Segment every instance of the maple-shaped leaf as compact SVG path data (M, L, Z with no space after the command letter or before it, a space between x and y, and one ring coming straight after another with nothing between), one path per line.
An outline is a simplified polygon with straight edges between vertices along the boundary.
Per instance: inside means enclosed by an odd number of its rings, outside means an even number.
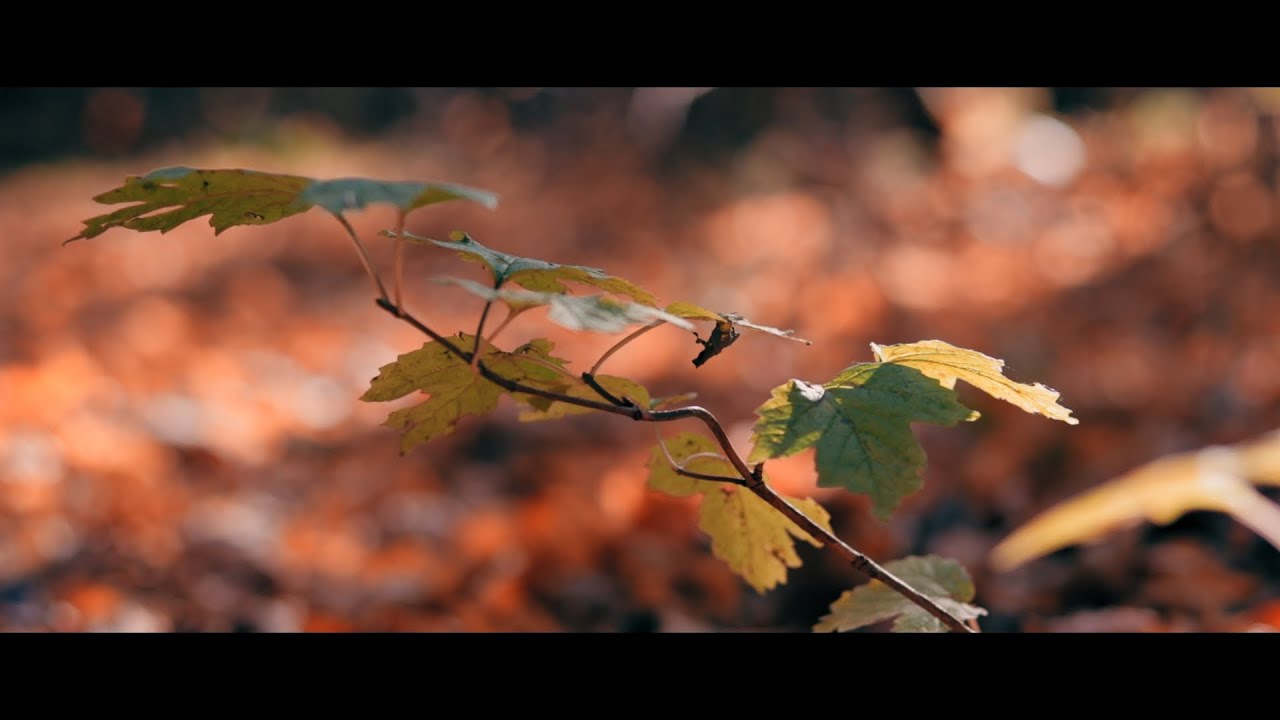
M608 375L599 375L594 377L595 381L616 398L629 398L639 407L644 408L649 406L651 402L647 389L635 382L626 378ZM549 405L543 408L533 407L522 410L518 419L522 421L538 421L556 419L571 415L595 412L594 409L552 400ZM573 397L598 401L602 400L601 396L585 382L578 381L562 388L557 392Z
M890 363L864 363L847 369L825 386L794 379L773 389L771 399L756 409L759 419L753 428L752 462L793 454L812 446L817 448L815 462L820 487L841 487L871 496L876 516L886 519L903 498L920 488L926 456L910 428L911 421L949 426L971 417L972 411L959 403L952 391L915 369Z
M953 388L958 378L996 398L1010 403L1030 413L1039 414L1074 425L1079 421L1071 416L1071 410L1057 403L1060 393L1039 383L1032 385L1015 382L1003 376L1004 361L975 351L957 347L937 339L913 343L884 346L872 343L873 352L877 360L912 367L937 380L948 388Z
M1146 521L1167 525L1191 510L1226 512L1280 549L1280 508L1249 484L1280 485L1280 433L1273 433L1255 441L1232 446L1221 446L1167 456L1136 468L1092 490L1057 505L1021 527L992 550L991 560L994 567L1005 571L1066 546L1094 540L1111 531Z
M184 167L158 169L141 177L128 177L122 186L99 195L93 199L102 204L136 203L116 211L84 220L85 229L66 242L94 237L114 227L165 233L190 220L208 215L216 235L233 226L270 224L320 205L336 213L373 202L387 202L405 212L427 204L454 199L470 199L492 207L497 197L485 191L442 183L394 183L352 178L333 181L319 181L305 177L240 169L195 169Z
M891 631L898 632L945 632L949 629L939 620L882 582L873 580L841 595L830 607L830 613L822 618L812 629L816 632L847 631L897 617ZM963 622L988 614L982 608L969 604L975 593L973 582L964 568L953 560L930 555L925 557L913 556L885 563L884 568Z
M505 390L474 371L469 364L438 343L429 341L419 349L399 356L396 361L382 367L361 399L372 402L396 400L416 390L429 394L428 399L418 405L392 412L384 424L403 431L402 451L407 452L416 446L437 437L451 433L463 415L478 415L493 411ZM479 358L487 367L505 377L529 386L558 391L575 380L558 370L565 362L550 355L553 343L539 339L508 353L486 344ZM475 336L459 333L454 342L465 350L475 347ZM522 393L518 400L527 401L528 397ZM545 401L534 405L546 406Z
M683 319L648 305L618 300L605 295L576 296L563 293L494 288L462 278L442 277L436 281L457 285L478 296L491 301L500 301L508 305L514 314L542 305L549 306L549 319L569 329L613 333L619 332L634 324L645 324L660 321L670 323L683 329L692 330L693 326Z
M649 463L651 488L679 497L701 493L703 497L699 512L699 527L711 537L713 554L722 560L760 594L786 582L787 569L800 567L801 561L793 546L796 539L816 545L820 544L774 508L744 487L682 476L676 473L661 447L655 447ZM737 473L711 438L691 433L686 433L664 441L672 459L688 471L735 478ZM813 499L786 498L790 503L819 525L830 531L829 513Z
M687 302L676 302L666 306L665 311L682 318L708 320L716 323L711 335L707 340L698 339L698 343L704 346L702 351L693 360L694 367L700 367L713 357L722 352L735 342L739 338L738 328L743 327L810 345L811 341L796 337L793 330L783 330L753 323L737 313L718 313Z
M656 298L646 290L624 279L609 275L601 269L578 265L563 265L546 261L512 255L486 247L463 232L454 231L449 242L421 237L407 231L401 235L404 239L421 244L429 244L456 251L463 259L483 264L492 274L495 288L511 282L532 291L550 293L565 293L569 290L562 282L569 281L590 285L610 293L625 295L644 305L657 306ZM394 232L383 233L394 237Z

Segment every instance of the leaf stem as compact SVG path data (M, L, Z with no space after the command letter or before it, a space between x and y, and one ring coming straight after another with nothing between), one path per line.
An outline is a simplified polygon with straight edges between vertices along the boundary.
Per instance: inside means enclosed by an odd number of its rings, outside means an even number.
M388 295L382 280L373 267L366 251L353 228L344 216L337 212L330 212L345 229L352 240L365 270L373 281L381 299L387 299Z
M664 323L663 321L658 321L645 326L629 334L607 350L605 352L587 373L591 375L595 375L606 360L623 347L640 336Z
M570 396L520 384L493 371L480 361L476 367L485 378L511 392L530 394L573 405L629 417L637 421L666 422L697 418L709 429L724 452L725 456L742 478L742 485L781 513L809 535L841 556L866 575L885 584L956 632L971 633L975 630L867 556L852 547L811 519L776 492L763 479L762 464L751 468L735 450L723 427L712 413L698 405L660 411L648 410L635 405L623 406ZM384 298L375 301L382 309L412 325L470 364L473 356L460 348ZM621 341L614 350L653 326L648 326Z
M403 308L402 295L404 262L403 257L404 242L403 233L406 214L403 210L398 210L395 235L394 250L394 300L396 307Z
M508 314L495 330L491 334L487 339L488 342L492 343L495 337L504 330L519 313L520 312L508 308Z
M475 333L475 345L473 349L473 356L470 364L473 370L477 367L478 360L481 354L481 344L484 340L482 334L487 317L493 304L492 299L485 302Z

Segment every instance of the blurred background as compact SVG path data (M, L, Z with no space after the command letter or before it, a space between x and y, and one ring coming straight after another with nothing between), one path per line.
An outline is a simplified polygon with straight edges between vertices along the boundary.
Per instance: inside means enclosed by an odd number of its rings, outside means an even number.
M640 380L659 396L695 390L746 452L753 410L790 377L822 382L882 344L937 338L1007 360L1010 377L1054 386L1081 422L1075 428L1024 413L962 385L959 395L984 418L955 428L917 428L930 458L924 487L886 524L872 518L865 498L816 487L809 453L770 463L772 480L785 493L818 498L844 539L879 560L932 552L958 559L975 577L986 631L1236 631L1280 628L1280 553L1225 515L1195 512L1168 526L1139 525L1001 574L986 567L989 548L1043 509L1163 454L1246 439L1280 426L1279 91L1254 89L248 88L0 88L0 629L67 631L803 631L843 591L864 580L832 554L801 545L804 563L780 589L758 596L711 554L691 503L645 490L653 428L610 416L521 425L507 400L493 416L465 419L455 434L400 457L398 433L378 425L397 404L357 401L378 368L423 340L374 306L371 286L337 223L319 212L216 236L203 218L164 235L118 230L61 248L87 218L109 210L91 197L158 167L248 168L325 178L348 176L461 182L501 193L496 212L457 202L414 212L408 228L434 238L462 228L490 247L555 261L596 266L646 286L664 301L686 300L798 332L812 348L752 333L696 371L690 362L700 349L686 332L661 328L610 359L607 371ZM481 302L427 280L443 273L479 279L480 269L440 250L410 248L407 305L438 331L472 330ZM504 346L547 335L580 372L618 337L568 333L531 312L504 333ZM386 274L393 212L377 206L351 217Z

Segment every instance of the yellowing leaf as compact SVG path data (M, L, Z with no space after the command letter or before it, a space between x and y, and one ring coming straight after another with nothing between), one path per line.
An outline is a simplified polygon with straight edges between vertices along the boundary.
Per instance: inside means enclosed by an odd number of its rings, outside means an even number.
M706 340L698 339L698 343L705 347L693 361L694 367L700 367L713 357L724 351L738 339L737 327L745 327L779 337L811 345L811 341L796 337L793 330L783 330L753 323L737 313L717 313L687 302L674 302L665 309L668 313L684 318L691 319L711 320L716 323L711 336Z
M391 412L385 424L403 430L402 451L407 452L419 444L452 432L462 416L483 414L492 411L505 390L472 370L470 365L438 343L429 342L419 349L401 356L394 362L382 367L361 399L365 401L387 401L397 399L417 390L429 394L428 399L418 405ZM555 369L565 362L549 355L553 345L545 340L536 340L509 354L487 344L480 358L486 366L503 376L527 385L557 391L576 380ZM474 348L475 336L459 334L455 343L465 350Z
M569 329L611 333L619 332L634 324L645 324L659 321L671 323L683 329L692 330L692 325L685 320L648 305L617 300L604 295L575 296L562 293L538 292L523 290L490 288L470 280L460 278L442 277L438 281L457 285L476 295L491 301L500 301L508 305L513 312L521 312L530 308L545 305L550 307L549 319Z
M94 197L95 202L104 204L137 203L84 221L85 228L68 242L95 237L114 227L123 227L139 231L168 231L192 219L208 215L217 235L231 226L268 224L309 209L313 205L300 200L301 192L312 182L309 178L244 170L199 170L183 167L174 167L156 170L144 176L127 178L122 186Z
M452 233L452 241L440 241L405 232L401 235L404 239L421 244L430 244L456 251L463 259L483 264L491 273L497 287L511 281L531 291L550 293L565 293L569 290L562 282L569 281L590 285L610 293L625 295L642 304L656 306L656 300L652 294L627 280L608 275L601 269L577 265L565 265L507 254L484 246L465 233L459 232Z
M639 407L646 407L651 403L647 389L632 380L620 377L607 375L599 375L594 378L596 382L616 398L629 398ZM553 400L547 408L533 407L523 410L519 416L520 421L536 421L556 419L571 415L596 412L592 409ZM578 398L601 401L601 396L592 388L582 381L560 389L559 393Z
M948 426L970 417L971 411L956 400L954 392L915 369L890 363L869 363L852 366L825 386L794 380L773 389L771 399L757 409L759 419L753 428L754 448L749 458L753 462L790 455L816 445L815 465L820 487L841 487L871 496L876 515L886 519L904 497L919 489L926 458L910 427L910 422L926 422Z
M1176 454L1145 464L1101 486L1051 508L1009 536L991 552L992 565L1004 571L1067 546L1092 540L1114 530L1145 521L1166 525L1193 509L1226 512L1280 549L1280 508L1250 486L1249 481L1280 485L1280 433L1274 433L1258 441L1236 446L1207 448L1196 452Z
M802 563L794 547L794 540L798 539L817 546L821 545L766 502L744 487L682 476L675 472L661 447L655 447L650 460L649 487L680 497L703 493L703 498L699 513L699 527L711 537L713 554L727 563L731 569L760 593L786 582L787 568L798 568ZM711 438L686 432L664 442L673 459L688 471L737 478L737 473ZM786 498L813 521L830 531L829 514L815 500Z
M319 205L336 213L375 202L389 203L405 211L433 203L456 199L469 199L493 208L497 197L485 191L443 183L389 182L352 178L330 181L319 181L304 177L239 169L195 169L184 167L172 167L154 171L144 176L127 178L122 186L93 198L103 204L137 203L84 221L85 228L68 242L94 237L114 227L123 227L139 231L157 230L164 233L190 220L208 215L217 235L231 226L269 224Z
M1039 383L1032 385L1015 382L1003 376L1004 362L975 351L957 347L936 339L914 343L885 346L871 343L877 361L894 363L914 368L935 379L948 388L953 388L957 379L963 380L993 397L1006 401L1030 413L1039 414L1074 425L1079 421L1071 416L1071 410L1057 403L1060 393Z
M813 628L815 632L847 631L897 617L892 629L896 632L945 632L949 630L938 619L878 580L872 581L846 592L830 606L830 613L822 618ZM955 617L964 621L975 619L986 614L985 609L969 604L975 593L973 583L965 569L956 561L931 555L926 557L913 556L886 563L883 567L920 593L929 597Z

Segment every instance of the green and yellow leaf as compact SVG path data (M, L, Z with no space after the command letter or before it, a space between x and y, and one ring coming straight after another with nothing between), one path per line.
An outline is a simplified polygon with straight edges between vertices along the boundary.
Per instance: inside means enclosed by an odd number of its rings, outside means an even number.
M481 263L489 270L494 280L494 287L512 282L531 291L547 293L568 293L568 288L562 283L569 281L593 286L606 292L628 296L642 304L656 306L656 298L649 292L627 280L609 275L601 269L578 265L565 265L512 255L486 247L463 232L451 233L451 241L440 241L405 232L400 236L412 242L433 245L458 252L459 256L468 261Z
M793 544L798 539L820 547L818 542L763 500L741 486L692 478L677 474L661 447L655 447L651 456L649 487L681 498L699 493L703 496L699 512L699 527L711 537L713 554L722 560L760 594L786 582L787 569L800 567L801 561ZM687 471L737 478L737 473L711 438L691 433L686 433L664 441L671 458ZM829 514L815 500L786 498L808 517L830 531Z
M511 289L495 289L463 278L441 277L437 281L457 285L478 296L491 301L500 301L507 305L514 314L539 306L549 306L549 319L568 329L610 333L621 332L631 325L658 322L667 322L683 329L693 330L693 326L683 319L648 305L614 299L606 295L577 296L559 293Z
M886 519L903 498L919 489L927 457L909 427L912 421L949 426L969 418L973 412L958 402L953 391L915 369L891 363L869 363L852 366L827 385L817 385L794 379L772 390L772 398L757 409L759 419L753 428L752 462L793 454L810 447L816 447L815 465L820 487L839 487L871 496L875 515Z
M85 220L81 233L66 242L94 237L116 227L165 233L190 220L208 215L216 235L233 226L270 224L320 205L335 213L377 202L390 203L405 212L428 204L456 199L469 199L493 208L497 196L485 191L444 183L385 182L355 178L327 181L320 181L305 177L240 169L195 169L184 167L172 167L153 171L144 176L127 178L122 186L94 197L95 201L105 204L135 203L112 212Z
M1071 416L1071 410L1057 403L1060 393L1039 383L1032 385L1014 382L1003 375L1004 361L975 351L957 347L936 339L915 343L884 346L872 343L872 349L877 360L911 367L940 382L944 387L953 388L957 379L962 380L995 398L1008 402L1030 413L1039 414L1074 425L1079 421Z
M877 579L841 594L830 606L830 612L813 627L814 632L842 632L896 618L892 630L896 632L945 632L949 629L939 620ZM945 610L962 621L972 620L987 614L982 608L969 604L975 593L974 585L966 570L956 561L932 555L924 557L913 556L886 563L883 567L920 593L929 597Z

